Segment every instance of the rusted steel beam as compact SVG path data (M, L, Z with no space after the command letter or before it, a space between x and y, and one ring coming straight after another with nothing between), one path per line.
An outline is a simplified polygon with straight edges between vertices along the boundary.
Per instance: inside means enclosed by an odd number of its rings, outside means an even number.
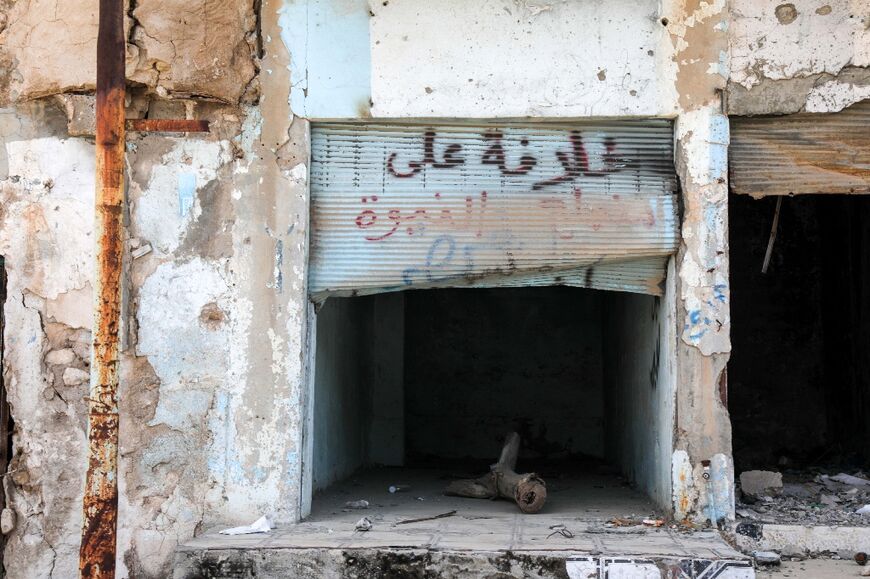
M204 120L164 119L130 119L126 121L126 130L145 132L209 132L209 122Z
M95 310L88 430L89 453L83 501L83 523L80 553L80 576L84 578L115 578L115 565L118 497L117 476L118 432L119 423L117 397L119 378L120 327L123 232L125 130L125 57L124 0L100 0L97 48L96 115L96 177L95 218L96 259Z

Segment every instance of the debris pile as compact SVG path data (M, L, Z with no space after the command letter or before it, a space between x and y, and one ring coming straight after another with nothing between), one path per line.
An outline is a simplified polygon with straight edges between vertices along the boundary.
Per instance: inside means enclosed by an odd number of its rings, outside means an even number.
M740 474L740 485L741 491L736 510L737 517L763 523L792 524L830 526L865 526L870 524L870 478L863 472L830 475L817 472L789 472L785 474L769 471L747 471Z

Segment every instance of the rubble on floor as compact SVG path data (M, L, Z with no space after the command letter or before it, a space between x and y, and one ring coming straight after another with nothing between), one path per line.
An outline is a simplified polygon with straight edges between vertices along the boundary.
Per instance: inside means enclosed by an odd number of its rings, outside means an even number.
M767 471L748 471L740 475L741 485L746 485L746 489L741 491L736 507L737 519L761 523L794 524L817 526L870 526L870 480L864 472L828 474L816 471L792 471L781 474L781 485L775 473Z

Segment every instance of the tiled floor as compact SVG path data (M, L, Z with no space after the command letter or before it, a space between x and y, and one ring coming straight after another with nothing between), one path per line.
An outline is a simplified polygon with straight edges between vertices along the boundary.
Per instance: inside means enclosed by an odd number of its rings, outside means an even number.
M653 528L639 524L631 526L615 526L608 522L616 518L638 521L657 516L655 508L645 497L614 476L583 474L561 477L544 472L548 485L548 501L543 511L532 515L522 514L512 502L447 497L442 494L444 487L457 473L425 469L374 469L335 485L315 498L312 516L298 525L280 527L265 535L227 536L216 534L217 528L185 544L181 550L225 549L392 548L410 547L456 551L573 551L592 555L647 556L710 559L742 559L715 531L685 532L667 528ZM345 508L345 502L366 499L370 504L369 509L355 510ZM369 532L354 531L354 526L361 517L368 517L373 525ZM400 522L430 516L457 511L449 517L406 524ZM395 484L409 485L408 491L392 494L387 489ZM560 528L566 529L568 537L555 531Z

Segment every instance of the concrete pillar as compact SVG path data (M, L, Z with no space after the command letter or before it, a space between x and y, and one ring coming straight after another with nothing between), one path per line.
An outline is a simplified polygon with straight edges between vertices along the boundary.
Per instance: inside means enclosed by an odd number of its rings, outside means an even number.
M726 396L727 387L725 370L730 350L730 301L728 271L728 219L727 151L729 138L728 119L722 112L721 94L728 76L728 12L725 0L702 3L665 0L662 9L662 24L669 32L674 93L677 104L675 161L682 188L683 214L680 249L677 256L676 321L677 348L676 353L676 420L672 471L674 516L679 519L687 518L700 522L708 520L716 521L734 516L733 467Z

